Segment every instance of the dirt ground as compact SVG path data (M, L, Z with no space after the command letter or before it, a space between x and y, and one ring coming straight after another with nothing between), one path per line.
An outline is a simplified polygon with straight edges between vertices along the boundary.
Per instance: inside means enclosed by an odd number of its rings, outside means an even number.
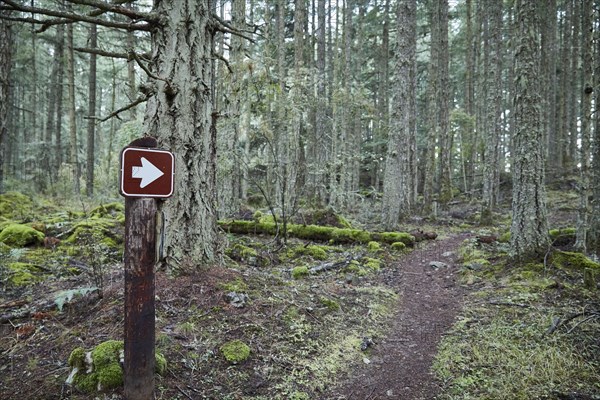
M373 346L372 352L365 357L363 365L351 371L341 383L323 398L330 399L406 399L415 400L434 399L440 389L430 369L440 339L453 323L461 307L466 291L457 281L456 251L468 235L460 234L445 239L422 243L420 248L401 258L396 268L389 268L381 275L386 284L397 288L400 298L398 312L391 325L387 337Z

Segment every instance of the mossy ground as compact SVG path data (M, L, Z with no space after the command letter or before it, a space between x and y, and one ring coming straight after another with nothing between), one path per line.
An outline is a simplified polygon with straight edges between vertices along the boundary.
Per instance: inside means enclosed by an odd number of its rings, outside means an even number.
M228 399L295 399L318 398L319 393L335 381L337 373L362 360L360 342L364 336L377 337L384 334L386 320L397 304L397 295L378 281L378 275L398 253L387 242L372 246L366 258L367 233L340 222L338 240L333 244L289 238L287 246L280 248L268 237L245 235L228 235L226 265L216 266L198 276L173 278L157 272L157 348L169 361L166 375L156 377L157 398L181 398L180 387L192 397ZM46 311L11 321L0 344L0 365L12 365L10 371L1 375L0 398L38 399L44 393L64 393L72 399L88 399L87 390L95 390L102 379L104 388L111 387L118 368L109 368L105 378L82 376L74 387L63 386L70 371L66 367L49 374L58 365L65 366L73 349L81 347L84 354L109 338L123 337L123 270L119 263L122 238L122 206L117 202L88 208L85 212L57 210L44 214L31 215L31 222L40 221L47 237L58 238L47 247L39 244L25 248L0 247L0 261L9 261L22 270L20 286L4 285L0 291L0 304L13 299L25 299L21 306L24 311L41 301L52 306ZM60 312L53 303L62 292L74 293L93 287L92 269L102 265L105 284L102 298L95 289L64 303ZM221 353L223 343L241 341L251 349L249 359L232 364ZM293 269L299 267L304 271L326 263L343 263L341 267L317 273L302 274L301 279L294 279ZM225 299L230 291L247 296L239 309ZM35 391L21 384L23 373L38 377ZM357 271L345 267L343 261L352 258ZM3 279L13 276L0 267ZM120 393L120 385L108 391ZM315 231L332 227L312 227Z
M460 318L440 346L434 368L436 375L444 384L442 399L527 399L600 398L600 347L597 339L600 335L600 317L593 317L600 303L600 294L597 288L590 290L584 283L584 271L598 268L598 264L577 253L554 251L544 260L524 265L507 265L504 260L504 244L477 245L475 241L467 241L462 247L464 283L477 290L473 292ZM568 319L579 314L578 318Z

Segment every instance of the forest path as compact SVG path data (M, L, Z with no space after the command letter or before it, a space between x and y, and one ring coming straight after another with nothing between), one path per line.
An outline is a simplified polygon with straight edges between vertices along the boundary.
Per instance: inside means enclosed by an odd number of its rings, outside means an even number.
M386 268L382 276L386 284L397 289L400 296L397 315L393 319L386 337L378 340L369 354L365 354L368 361L354 369L344 381L323 398L352 400L395 399L413 400L432 399L440 392L440 387L430 370L437 348L442 336L452 325L463 304L466 290L458 281L458 250L461 244L470 235L461 234L425 243L400 259L393 268ZM432 261L439 265L431 266Z

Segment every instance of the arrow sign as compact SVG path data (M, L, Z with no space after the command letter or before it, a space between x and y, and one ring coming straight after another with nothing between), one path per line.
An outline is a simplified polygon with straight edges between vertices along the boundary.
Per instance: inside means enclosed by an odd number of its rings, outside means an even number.
M166 150L134 147L126 147L121 154L121 170L120 193L126 197L159 197L163 198L170 197L173 193L174 157L172 153Z
M153 164L146 159L145 157L141 157L142 167L136 166L132 166L132 178L141 178L140 188L144 188L151 183L165 174L160 170Z

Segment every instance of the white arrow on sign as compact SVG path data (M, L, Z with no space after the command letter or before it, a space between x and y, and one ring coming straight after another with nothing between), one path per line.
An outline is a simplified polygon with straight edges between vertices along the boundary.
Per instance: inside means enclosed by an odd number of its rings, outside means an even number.
M145 158L141 157L142 166L132 166L132 178L141 178L140 188L143 188L155 181L157 179L161 177L164 173L154 165Z

